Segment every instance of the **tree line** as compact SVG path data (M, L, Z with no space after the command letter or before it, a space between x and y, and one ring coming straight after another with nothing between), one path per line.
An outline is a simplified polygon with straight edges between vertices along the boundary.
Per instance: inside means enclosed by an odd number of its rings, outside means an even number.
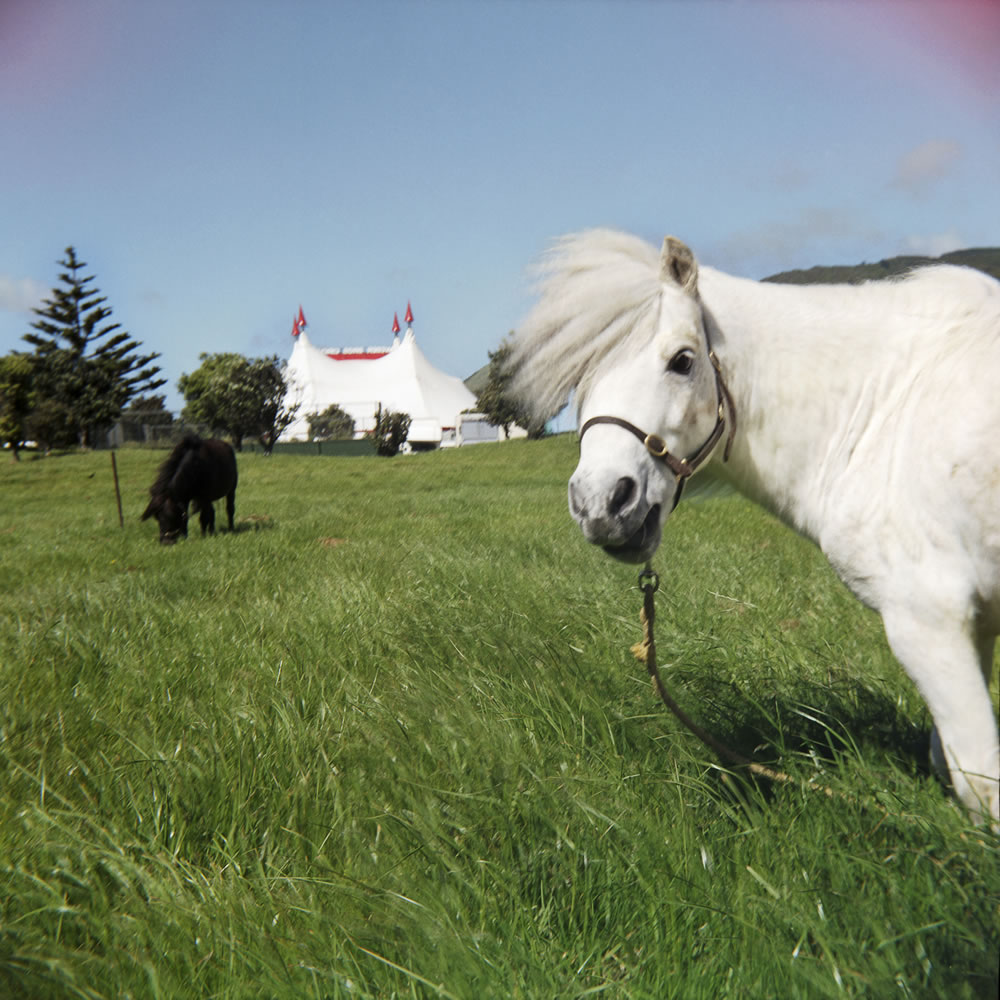
M164 396L154 393L167 382L160 375L159 352L143 353L141 344L111 318L113 312L71 245L60 262L59 284L34 312L37 318L22 339L34 350L12 351L0 358L0 441L10 449L15 460L25 443L33 440L40 448L93 447L100 436L125 414L150 423L171 423ZM249 436L258 439L268 452L295 415L298 406L286 406L285 364L276 356L250 359L234 353L202 354L200 368L181 376L177 386L185 399L182 421L207 426L213 433L228 435L238 449Z
M27 441L46 451L71 447L92 447L123 416L138 424L169 427L175 420L155 390L163 386L158 352L143 353L141 343L112 319L112 311L73 246L68 246L60 262L59 283L33 312L37 318L22 338L32 350L13 351L0 358L0 443L9 448L15 461ZM268 452L295 417L298 405L285 405L287 390L285 363L277 355L251 359L235 353L202 353L198 369L181 375L177 387L185 400L181 421L229 437L239 451L245 439L257 439ZM477 398L477 409L506 431L516 422L538 437L545 431L510 393L506 341L489 355L488 377ZM379 454L394 455L407 439L410 417L380 409L373 434ZM354 436L354 420L337 406L309 416L310 440Z

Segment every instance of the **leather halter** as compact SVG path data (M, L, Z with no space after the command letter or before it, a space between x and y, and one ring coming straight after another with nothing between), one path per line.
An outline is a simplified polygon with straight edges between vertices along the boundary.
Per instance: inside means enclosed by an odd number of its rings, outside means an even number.
M703 444L692 455L680 459L668 451L665 441L658 435L646 433L626 419L614 416L596 416L588 419L580 429L580 441L590 427L600 424L610 424L627 430L640 440L653 458L663 462L677 479L677 486L671 510L679 503L684 484L708 458L718 443L726 428L726 409L730 416L729 430L722 460L728 460L736 428L736 413L732 397L722 377L721 369L714 351L710 349L708 355L715 374L717 398L717 420L712 432Z

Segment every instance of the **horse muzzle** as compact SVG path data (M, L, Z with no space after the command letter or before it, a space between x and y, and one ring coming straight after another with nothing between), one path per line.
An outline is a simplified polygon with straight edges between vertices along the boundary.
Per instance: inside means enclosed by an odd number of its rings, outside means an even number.
M603 484L594 476L578 469L569 483L569 505L571 513L589 542L602 547L609 555L626 562L643 562L650 558L660 544L662 505L658 502L650 502L646 496L646 484L629 476L621 476Z
M661 518L662 505L656 504L651 507L637 530L622 545L606 544L602 546L605 552L612 557L628 563L645 563L652 557L659 545L662 537Z

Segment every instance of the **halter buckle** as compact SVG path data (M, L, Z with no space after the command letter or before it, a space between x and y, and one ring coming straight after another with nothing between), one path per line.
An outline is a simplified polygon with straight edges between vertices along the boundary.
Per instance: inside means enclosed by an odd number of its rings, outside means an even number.
M668 449L666 443L659 435L653 434L646 434L643 440L644 445L652 456L659 459L663 459L668 453Z

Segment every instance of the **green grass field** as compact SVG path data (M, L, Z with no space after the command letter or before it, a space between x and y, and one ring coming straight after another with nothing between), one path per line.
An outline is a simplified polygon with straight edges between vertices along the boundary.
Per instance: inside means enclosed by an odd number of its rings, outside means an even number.
M669 524L659 557L658 650L667 687L705 727L743 752L839 792L833 799L802 786L773 788L726 772L660 705L628 647L639 638L637 575L586 544L566 511L565 489L577 448L569 436L392 459L242 455L236 531L159 547L154 523L138 521L160 452L118 452L126 526L119 528L108 453L74 454L0 465L0 998L664 998L996 997L1000 930L1000 839L972 824L927 772L928 712L888 652L878 619L855 603L812 547L739 498L684 503Z

